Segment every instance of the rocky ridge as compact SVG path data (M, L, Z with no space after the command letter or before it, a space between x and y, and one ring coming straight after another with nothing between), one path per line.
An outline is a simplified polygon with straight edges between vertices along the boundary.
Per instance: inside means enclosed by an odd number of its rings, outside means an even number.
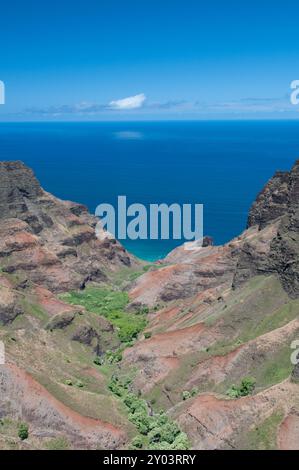
M52 291L59 292L82 287L92 281L100 282L109 278L109 272L113 272L122 267L130 267L138 264L136 259L125 251L123 247L115 240L107 238L101 241L96 237L95 230L97 219L89 214L85 206L67 201L62 201L43 190L31 170L20 162L0 162L0 255L2 271L11 274L17 274L29 281L47 287Z

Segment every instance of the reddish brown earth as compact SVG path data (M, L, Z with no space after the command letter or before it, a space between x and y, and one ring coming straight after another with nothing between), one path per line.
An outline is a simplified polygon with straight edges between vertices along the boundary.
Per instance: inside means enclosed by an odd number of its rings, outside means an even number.
M298 387L287 382L284 382L256 395L235 400L224 400L217 396L205 394L198 397L183 411L179 415L178 420L182 427L196 436L195 445L197 449L234 449L238 447L238 442L241 435L245 434L253 428L257 424L262 422L271 416L275 411L280 410L287 414L294 404L298 402ZM285 399L286 393L288 397L288 403Z
M55 398L43 387L28 374L13 364L7 364L1 367L1 394L5 396L11 411L15 416L21 419L26 419L31 425L31 432L36 435L41 434L45 437L49 431L51 436L55 431L65 436L67 436L72 445L78 448L100 448L104 447L113 449L122 445L126 439L125 434L120 430L110 424L97 419L93 419L89 417L83 416L63 404Z
M8 273L23 275L28 279L53 291L69 290L91 281L99 282L109 278L109 273L122 267L137 266L137 260L126 252L124 248L117 242L111 238L99 239L96 235L95 228L98 220L89 214L87 208L82 205L60 200L42 189L32 172L20 162L0 162L1 199L0 249L2 270Z
M279 449L284 450L299 450L299 418L298 414L294 414L290 413L284 420L281 425L279 429L278 438L278 445Z
M298 448L299 388L296 369L290 362L291 342L299 337L299 161L290 172L276 174L259 194L249 214L247 229L231 242L219 247L210 245L194 250L179 247L133 282L129 289L130 303L149 307L147 331L151 338L141 334L134 344L123 352L123 360L113 368L115 372L133 377L132 388L143 396L154 410L166 409L188 435L192 447L196 449L239 449L251 447L289 449ZM59 299L58 293L85 287L89 283L112 286L115 273L120 269L141 268L142 264L129 255L119 243L110 239L99 240L95 235L96 219L89 214L84 206L59 200L42 189L31 171L18 162L0 162L0 198L3 209L0 216L0 337L6 341L8 362L0 371L0 416L28 422L33 435L42 438L65 435L73 448L120 448L127 446L132 427L119 408L119 402L107 390L107 377L94 367L93 358L109 349L116 350L120 344L115 330L106 319L80 307L67 305ZM256 380L254 392L246 397L230 399L226 392L233 384L238 385L248 375ZM77 380L85 382L85 388L76 387Z

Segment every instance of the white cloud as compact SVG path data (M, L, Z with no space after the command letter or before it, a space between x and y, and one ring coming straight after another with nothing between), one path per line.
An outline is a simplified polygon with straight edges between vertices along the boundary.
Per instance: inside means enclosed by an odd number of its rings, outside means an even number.
M146 96L142 93L140 94L122 99L117 100L109 102L109 106L111 109L122 110L136 109L142 107L146 99Z

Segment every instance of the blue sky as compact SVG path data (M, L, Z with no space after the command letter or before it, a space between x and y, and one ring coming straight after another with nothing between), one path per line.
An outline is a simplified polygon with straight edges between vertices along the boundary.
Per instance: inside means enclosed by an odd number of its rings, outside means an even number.
M0 106L0 120L95 120L198 119L299 118L299 106L290 105L290 83L299 78L299 3L292 1L224 1L216 0L212 2L171 0L97 0L21 1L1 2L0 21L0 79L5 83L6 103Z

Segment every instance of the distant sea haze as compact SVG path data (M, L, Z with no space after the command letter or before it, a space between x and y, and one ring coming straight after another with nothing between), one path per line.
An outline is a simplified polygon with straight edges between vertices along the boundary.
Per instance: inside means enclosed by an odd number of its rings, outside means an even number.
M259 191L276 170L288 170L299 156L299 121L215 121L179 122L172 122L24 123L0 123L0 160L21 160L33 169L44 188L58 197L86 204L91 212L95 211L97 205L104 202L116 205L118 195L126 195L129 203L139 202L145 205L152 203L204 204L204 234L212 236L216 244L225 243L245 229L248 210ZM128 240L122 242L133 254L150 261L161 258L184 240Z

